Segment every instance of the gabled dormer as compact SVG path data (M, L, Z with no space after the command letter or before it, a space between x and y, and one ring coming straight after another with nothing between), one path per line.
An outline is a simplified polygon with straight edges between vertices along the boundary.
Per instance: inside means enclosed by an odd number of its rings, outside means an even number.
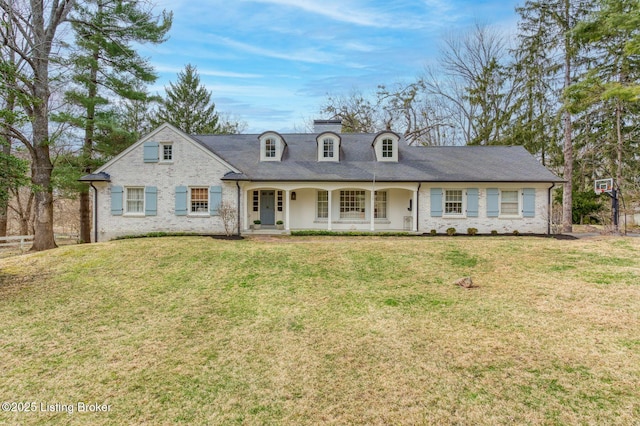
M260 161L281 161L284 150L286 146L286 143L284 139L279 133L272 131L268 131L263 133L258 137L260 146Z
M396 133L388 131L378 133L375 138L372 145L374 149L377 161L382 162L398 162L398 145L401 138Z
M318 161L323 161L340 162L340 154L341 137L337 134L333 132L323 132L317 136L316 140L317 144L317 157Z

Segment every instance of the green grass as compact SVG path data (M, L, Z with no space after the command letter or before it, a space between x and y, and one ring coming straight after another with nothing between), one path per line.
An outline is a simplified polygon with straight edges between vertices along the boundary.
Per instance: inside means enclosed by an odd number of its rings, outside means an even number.
M570 241L525 237L460 238L326 237L273 238L226 241L203 237L174 237L123 240L0 259L0 401L75 405L79 402L109 404L109 412L0 412L0 424L530 424L634 424L640 416L640 239L612 238ZM467 290L452 284L456 279L470 274L478 288Z

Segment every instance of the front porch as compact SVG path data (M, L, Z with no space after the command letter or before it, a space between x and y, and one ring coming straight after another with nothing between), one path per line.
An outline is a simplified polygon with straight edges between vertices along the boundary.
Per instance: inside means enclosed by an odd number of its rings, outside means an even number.
M417 183L310 183L306 184L273 182L269 183L248 182L242 185L241 230L242 234L263 233L278 234L298 230L413 232L417 232L417 219L418 187Z

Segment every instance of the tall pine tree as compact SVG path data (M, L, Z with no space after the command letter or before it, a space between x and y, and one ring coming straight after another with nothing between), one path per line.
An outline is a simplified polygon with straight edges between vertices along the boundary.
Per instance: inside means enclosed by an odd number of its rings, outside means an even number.
M169 83L169 88L165 87L166 95L153 121L155 125L169 123L189 134L205 134L220 133L219 117L215 109L215 105L211 100L212 93L201 84L199 75L195 66L187 64L183 72L178 73L178 83Z
M572 117L567 99L563 95L563 90L571 85L579 63L579 53L570 32L591 8L592 0L527 0L523 7L516 9L521 17L519 28L520 49L522 53L519 64L524 69L522 73L536 76L545 81L550 90L547 95L555 99L556 111L562 122L563 174L565 181L563 188L563 213L562 232L572 232L572 198L574 157ZM530 102L527 106L531 124L519 123L525 128L536 128L542 121L538 114L546 114L550 112L544 105ZM545 98L537 98L539 102Z
M71 55L70 61L72 65L75 87L66 93L67 99L80 108L78 114L66 114L63 119L85 132L81 154L78 160L78 173L83 174L90 173L100 161L94 156L98 142L122 139L123 132L115 121L112 103L113 99L145 101L148 96L142 85L154 82L157 78L151 65L137 53L133 45L144 43L158 44L164 42L172 22L172 14L164 11L160 16L155 16L148 2L136 0L85 0L77 6L70 19L75 33L77 50ZM89 187L85 184L80 189L80 241L90 242L91 235ZM133 142L135 135L130 135L129 143Z

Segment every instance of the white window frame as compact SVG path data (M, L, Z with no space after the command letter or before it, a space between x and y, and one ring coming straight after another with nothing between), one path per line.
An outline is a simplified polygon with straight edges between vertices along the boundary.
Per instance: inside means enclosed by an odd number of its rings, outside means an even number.
M517 218L522 217L522 189L500 189L499 200L499 217L510 218ZM516 213L503 213L503 198L505 192L516 192ZM513 204L513 202L510 203Z
M278 133L270 131L263 134L259 136L260 152L260 161L273 161L280 162L282 156L285 144L284 140L282 138Z
M339 162L339 156L340 138L332 133L327 134L319 134L316 140L317 144L317 157L318 161L331 162Z
M328 195L328 190L318 190L316 198L316 219L328 219L328 212L329 214L328 208L329 204Z
M443 189L442 200L442 211L443 217L458 218L464 218L466 215L466 190L458 188L450 188L446 189ZM455 213L447 212L447 203L452 203L459 204L461 209L460 213L454 212ZM448 201L447 196L449 192L453 193L454 192L460 192L460 200L452 200Z
M199 186L195 186L193 187L189 187L188 198L188 215L210 215L210 191L209 187ZM200 207L199 210L194 211L194 202L198 202L193 200L193 194L195 190L202 191L206 194L206 207Z
M398 162L398 154L399 136L391 132L383 132L376 137L373 144L374 144L375 153L377 161L382 162Z
M160 162L165 163L169 163L173 162L174 155L173 144L174 143L160 143L159 145L160 149L160 153L159 158ZM165 158L166 153L164 149L169 148L170 152L170 158Z
M322 146L322 157L325 159L333 159L335 155L335 142L333 138L332 138L327 137L323 139Z
M362 190L340 190L340 219L353 220L364 220L366 217L366 191Z
M394 156L394 143L393 139L389 138L384 138L381 142L382 157L387 159L395 157Z
M276 158L277 152L277 143L274 137L269 137L264 140L265 149L264 147L265 154L265 158L272 159Z
M143 216L145 213L145 187L135 186L137 187L124 187L124 214L134 216L138 215ZM139 210L130 210L129 201L133 202L140 203L141 209ZM135 190L140 192L141 198L129 200L130 194Z
M388 211L387 207L388 207L388 191L374 191L374 219L387 219Z

